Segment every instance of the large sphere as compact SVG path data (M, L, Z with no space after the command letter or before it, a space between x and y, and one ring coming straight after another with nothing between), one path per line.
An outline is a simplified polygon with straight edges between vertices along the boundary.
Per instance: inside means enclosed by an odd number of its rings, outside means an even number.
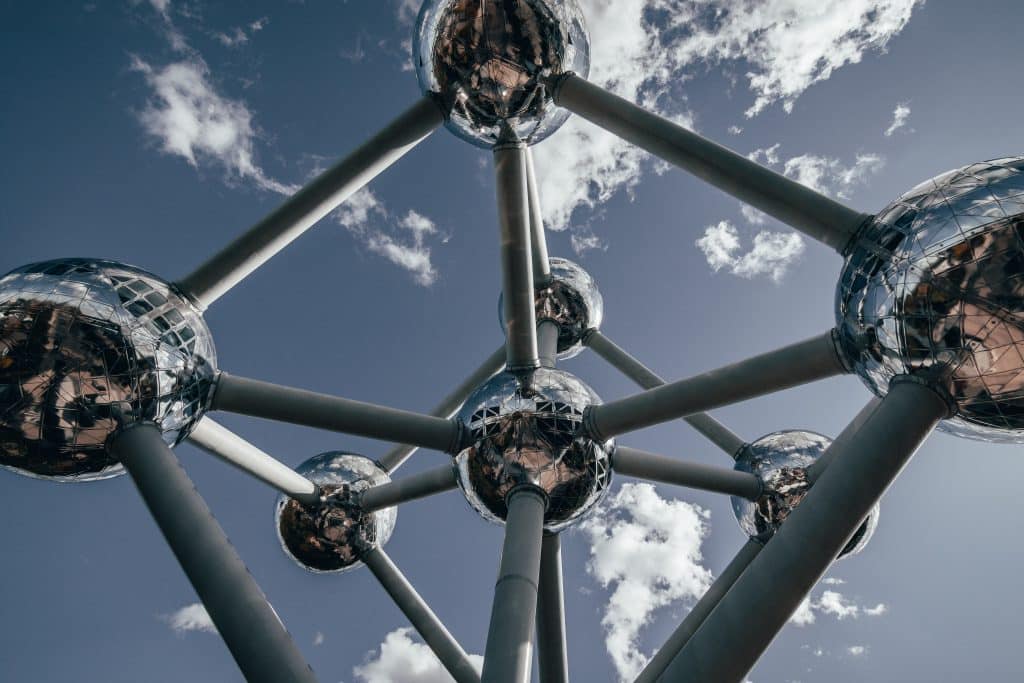
M904 374L916 376L947 392L958 409L957 415L939 426L947 431L980 440L1024 443L1024 191L1024 156L975 164L951 171L918 186L881 211L859 234L848 256L837 288L836 315L842 348L852 367L874 393L884 395L892 377Z
M374 462L361 455L333 451L317 455L301 464L296 471L320 486L321 502L316 505L304 505L287 496L280 496L276 505L275 527L284 552L302 567L314 573L342 572L361 565L360 558L367 548L383 545L390 537L396 524L397 508L391 507L369 513L363 513L358 504L358 494L368 488L390 482L388 474Z
M422 92L436 94L447 111L447 127L459 137L479 146L490 148L502 137L507 127L522 140L531 144L548 137L567 119L568 112L555 106L542 79L572 71L584 77L589 73L589 38L576 0L427 0L420 11L412 54Z
M600 398L586 385L565 371L541 368L532 373L525 386L511 373L500 373L485 383L470 396L458 415L471 432L473 442L457 456L459 483L469 502L485 519L502 524L507 514L506 496L519 485L532 485L544 491L549 499L544 521L546 530L556 531L581 518L605 495L611 480L610 453L614 442L599 443L581 435L583 412L587 406L600 403Z
M564 360L578 355L583 350L583 338L590 329L599 329L603 318L603 298L593 278L580 265L563 258L553 257L549 259L551 275L549 282L535 289L535 311L537 323L546 320L555 322L559 328L557 348L557 359ZM503 296L499 296L499 319L502 329L506 329L504 317Z
M106 441L123 423L148 420L159 426L169 446L184 440L206 409L216 370L216 355L211 335L198 309L169 283L141 269L105 260L63 259L24 266L0 278L0 466L28 476L64 481L81 481L107 478L124 472L122 466L107 454Z
M762 495L755 501L732 496L733 509L742 530L750 537L765 542L774 534L807 493L810 487L805 470L823 454L831 443L829 438L812 432L792 430L772 433L744 446L737 457L735 469L757 475L762 481ZM879 514L877 505L840 552L839 557L855 554L864 548L875 531Z

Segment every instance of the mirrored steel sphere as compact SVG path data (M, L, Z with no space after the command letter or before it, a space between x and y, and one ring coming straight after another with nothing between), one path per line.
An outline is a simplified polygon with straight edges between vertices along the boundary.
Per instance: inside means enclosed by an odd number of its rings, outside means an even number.
M925 182L886 207L861 232L847 258L837 289L836 313L841 345L852 367L875 394L886 394L891 377L909 373L947 392L958 409L957 415L939 426L947 431L979 440L1024 443L1024 183L1024 156L969 165Z
M358 493L391 480L388 474L373 461L363 456L333 450L315 456L297 467L296 471L317 484L321 490L321 502L314 506L304 505L287 496L280 496L276 505L275 527L284 552L305 569L315 573L341 572L361 565L360 558L365 550L385 544L394 530L398 508L392 507L369 513L363 513L358 504Z
M25 475L62 481L81 481L108 478L123 473L122 466L107 454L106 441L124 422L151 421L160 428L169 446L184 439L206 409L216 369L216 355L211 335L197 308L171 285L144 270L111 261L88 259L63 259L29 265L10 272L0 280L0 466Z
M566 120L568 112L555 106L542 79L572 71L584 77L590 72L589 38L576 0L427 0L420 11L413 52L419 84L423 92L437 95L447 112L447 127L459 137L479 146L491 148L509 128L520 139L531 144L546 138Z
M603 318L603 299L594 279L580 265L563 258L553 257L549 259L551 275L550 282L535 289L535 309L537 323L547 319L558 324L559 330L557 349L560 361L579 355L583 348L583 338L589 329L599 329ZM503 295L499 295L499 323L505 331Z
M502 524L507 514L506 498L513 488L522 485L536 486L547 494L548 504L545 516L545 528L555 532L584 516L606 494L611 478L609 457L614 442L598 443L580 435L584 408L601 401L587 385L564 371L542 368L535 371L525 385L510 373L500 373L485 383L469 397L458 416L472 433L472 443L457 456L459 483L469 502L485 519Z
M807 493L810 487L805 470L823 454L831 443L830 438L811 432L794 430L771 433L745 446L737 457L735 469L755 474L762 480L763 494L755 501L732 496L733 509L742 530L752 538L767 542ZM840 553L839 558L855 554L864 548L872 536L877 525L879 510L877 504Z

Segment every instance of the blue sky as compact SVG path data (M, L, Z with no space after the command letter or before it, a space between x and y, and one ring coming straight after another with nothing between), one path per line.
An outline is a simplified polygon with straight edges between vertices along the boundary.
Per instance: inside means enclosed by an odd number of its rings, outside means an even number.
M2 206L3 270L63 255L121 259L175 280L277 205L285 193L368 137L419 96L407 58L412 1L372 0L228 3L167 0L46 4L0 1ZM581 3L593 34L594 79L870 213L929 176L966 163L1019 153L1019 3L892 0L587 0ZM238 374L424 412L502 342L495 311L500 278L490 156L441 130L371 184L370 191L318 226L221 299L207 313L223 369ZM840 258L693 179L653 162L581 121L574 121L535 150L552 254L577 259L595 277L605 298L604 332L667 378L683 377L822 332L833 324L832 299ZM879 529L865 553L837 564L812 594L813 623L788 625L749 677L755 682L1008 680L1019 674L1018 526L1011 514L1024 473L1019 450L935 434L884 498ZM60 486L0 473L5 548L0 597L0 670L5 680L136 682L241 680L219 638L176 616L196 599L128 479ZM716 574L744 541L725 498L668 487L636 488L620 477L608 506L588 528L563 535L571 668L575 680L615 681L659 645L686 612L707 573ZM274 493L185 444L181 460L323 681L434 682L428 654L401 630L406 622L365 569L336 577L305 574L281 553L272 528ZM469 652L482 652L501 533L453 493L402 508L388 551ZM715 414L748 440L785 427L837 434L869 397L859 380L845 376L724 409ZM221 414L217 419L290 465L332 448L380 456L388 444ZM680 421L623 437L621 443L701 462L725 464L725 457ZM589 353L564 364L608 399L636 389ZM654 572L615 572L623 556L645 561L674 556ZM437 465L443 455L421 451L398 475ZM627 549L613 541L632 523L649 541ZM646 596L619 610L612 598L628 588ZM418 679L409 673L412 662L428 668Z

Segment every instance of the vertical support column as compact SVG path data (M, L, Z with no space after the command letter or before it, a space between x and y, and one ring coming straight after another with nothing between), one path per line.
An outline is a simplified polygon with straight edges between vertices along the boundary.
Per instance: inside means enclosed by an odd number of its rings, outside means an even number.
M541 320L537 326L537 337L539 361L542 367L552 368L556 366L559 329L558 324L551 320Z
M246 679L250 683L316 683L316 679L275 612L237 554L170 448L164 443L160 431L151 424L139 424L128 428L113 439L110 445L110 453L123 463L162 532Z
M536 635L540 679L540 683L568 683L569 679L564 606L564 590L559 535L545 533L542 542Z
M544 515L546 507L545 495L538 489L524 486L513 490L508 499L508 511L499 573L496 585L486 646L482 677L483 683L527 683L531 671L534 622L536 617Z
M550 278L550 266L544 225L537 182L535 173L534 162L531 150L527 146L526 153L528 192L529 201L534 283L538 285L545 284Z

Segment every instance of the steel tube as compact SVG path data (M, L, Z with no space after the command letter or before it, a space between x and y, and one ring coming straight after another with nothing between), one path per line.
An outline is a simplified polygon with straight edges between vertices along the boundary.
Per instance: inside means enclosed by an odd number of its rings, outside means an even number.
M847 372L837 352L832 333L828 333L690 378L667 384L627 398L588 408L585 414L585 422L591 435L601 441L627 432Z
M536 636L540 683L568 683L569 679L564 606L564 591L559 535L544 533L542 543L536 629Z
M665 671L664 680L703 683L740 682L851 537L936 424L951 413L945 400L936 392L921 384L896 378L885 397L852 437L834 448L831 461L810 490Z
M371 512L454 489L457 485L457 477L454 465L451 463L366 489L360 495L360 505L364 512Z
M614 134L671 163L752 206L842 253L858 230L870 217L748 159L691 131L660 117L573 74L568 74L558 79L554 89L555 102Z
M498 578L496 584L485 652L482 679L485 683L528 683L531 669L532 643L537 604L544 515L546 506L545 494L532 487L515 488L509 496L503 547Z
M506 361L506 350L504 344L493 353L469 376L445 397L429 414L432 416L446 419L454 417L470 394L482 384L504 368ZM378 461L387 472L392 473L399 467L417 450L416 446L402 444L396 446Z
M584 341L592 349L609 363L644 389L651 389L664 385L665 381L596 329L590 331ZM682 418L706 438L732 457L736 456L745 444L744 440L707 413L696 413Z
M273 609L236 552L157 428L151 424L142 423L128 428L110 442L110 453L123 463L155 520L247 681L251 683L315 683L316 679Z
M676 459L623 446L617 445L612 456L612 466L615 471L625 475L663 483L721 493L751 500L755 500L761 495L762 489L761 481L756 475L731 469L681 461Z
M306 505L315 504L319 499L319 491L316 485L292 469L211 419L207 416L200 421L189 435L188 440L195 445L276 489Z
M536 332L531 237L530 212L527 182L527 164L526 147L520 143L498 145L494 150L499 221L500 228L503 305L506 330L507 364L510 371L519 372L531 370L539 366Z
M527 174L527 183L529 202L531 234L531 246L534 285L542 285L550 279L550 265L546 240L546 236L532 152L528 146L526 152Z
M178 282L178 286L197 301L204 308L212 303L333 210L401 157L443 123L444 118L439 107L430 98L422 98L381 131L332 168L323 173L249 230L241 235L214 256Z
M753 560L764 547L760 542L750 539L743 547L690 611L679 626L655 654L636 678L634 683L656 683L674 657L679 653L707 617Z
M273 384L257 380L229 375L223 372L219 375L211 407L213 409L372 438L430 448L444 452L454 452L460 444L461 428L459 422Z
M361 559L371 571L385 590L457 683L479 683L480 676L469 659L466 653L381 547L375 547L363 554Z
M855 438L864 424L877 409L881 402L881 398L873 397L865 406L836 438L832 443L830 448L825 451L820 458L809 465L806 470L806 477L811 484L815 483L828 466L837 453L844 451L848 446L849 442Z
M559 330L558 324L550 320L541 320L537 327L537 333L538 353L541 366L551 368L555 367L557 359L557 349Z

